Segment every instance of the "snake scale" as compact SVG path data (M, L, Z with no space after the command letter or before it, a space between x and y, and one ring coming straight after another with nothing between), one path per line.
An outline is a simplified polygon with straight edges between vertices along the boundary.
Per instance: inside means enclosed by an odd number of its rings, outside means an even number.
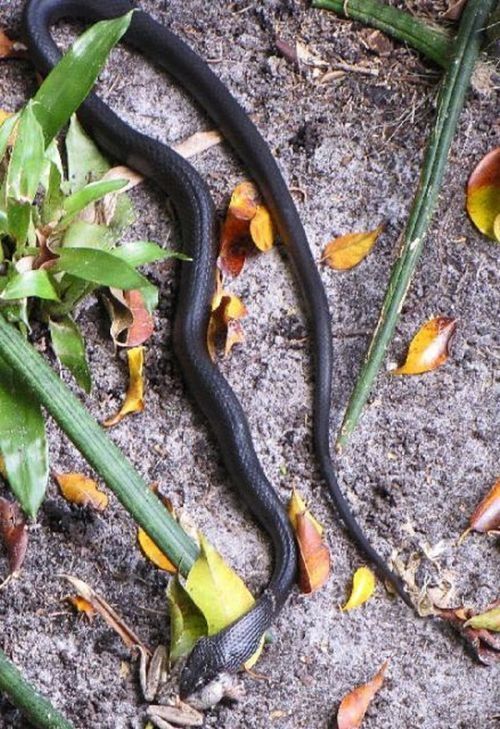
M170 197L179 223L183 250L193 261L182 263L173 337L175 354L188 387L215 434L230 479L273 544L274 568L269 584L249 612L219 634L198 640L181 674L180 693L184 698L225 672L234 672L255 652L261 638L285 602L294 584L297 564L294 537L281 502L265 476L256 454L245 414L234 392L210 357L206 345L206 333L214 288L218 238L216 211L207 185L194 168L166 145L132 129L92 93L77 112L85 128L105 152L155 182ZM330 453L329 424L333 363L330 315L325 291L291 195L266 142L240 105L204 61L181 40L147 14L136 9L124 40L170 74L211 117L257 184L292 263L307 313L314 357L313 438L317 462L332 499L353 541L407 604L412 605L402 583L367 540L339 488ZM27 0L24 13L24 28L30 54L39 72L46 75L61 57L49 28L61 18L93 22L122 15L135 7L127 0Z

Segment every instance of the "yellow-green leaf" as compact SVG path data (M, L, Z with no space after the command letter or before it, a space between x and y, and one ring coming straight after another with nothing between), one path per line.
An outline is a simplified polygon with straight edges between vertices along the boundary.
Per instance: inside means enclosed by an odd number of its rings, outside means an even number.
M383 229L382 225L373 230L356 233L351 233L335 238L328 243L323 252L322 259L332 268L336 270L349 270L357 265L370 253Z
M368 600L372 595L376 586L376 581L373 573L368 567L362 567L357 569L353 577L352 589L351 594L347 602L341 610L348 611L357 607L358 607Z
M498 219L500 215L500 146L488 153L478 164L470 176L467 187L467 210L471 219L479 230L492 239L500 240Z
M176 576L170 581L166 593L169 606L170 618L170 660L175 661L190 653L194 645L199 638L207 635L208 631L207 623L201 611L195 604Z
M468 627L476 629L483 629L496 632L500 632L500 606L487 611L484 613L476 615L471 618L464 624L464 628Z

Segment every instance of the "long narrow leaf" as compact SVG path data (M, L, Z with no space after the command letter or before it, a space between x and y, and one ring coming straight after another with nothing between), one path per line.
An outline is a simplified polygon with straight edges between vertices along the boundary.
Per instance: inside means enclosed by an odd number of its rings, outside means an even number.
M61 226L65 226L69 220L80 212L91 203L103 198L106 194L120 190L127 185L127 180L104 180L90 183L83 188L73 193L64 200L64 210L66 214L61 222Z
M43 131L35 115L33 102L29 102L21 114L17 130L16 140L12 150L7 175L7 187L6 191L7 197L22 203L32 203L38 189L43 169L46 163L44 155L45 149Z
M38 269L15 274L11 277L2 292L0 298L6 300L16 300L34 296L44 300L58 301L59 297L49 273L42 269Z
M65 139L68 167L68 175L71 191L76 192L95 179L99 179L110 169L110 165L106 158L100 151L92 140L84 131L77 117L73 115L70 121L68 132Z
M192 260L188 256L173 250L161 248L158 244L148 241L137 241L123 244L113 250L111 254L135 268L145 264L173 258L186 261Z
M86 356L84 340L74 320L69 315L58 320L49 319L49 325L51 336L52 345L55 353L62 365L68 368L79 385L88 393L91 391L91 377Z
M125 290L134 289L141 289L150 283L142 275L138 273L129 265L108 252L91 248L78 248L62 248L58 250L59 257L53 270L66 272L78 278L100 285L115 287Z

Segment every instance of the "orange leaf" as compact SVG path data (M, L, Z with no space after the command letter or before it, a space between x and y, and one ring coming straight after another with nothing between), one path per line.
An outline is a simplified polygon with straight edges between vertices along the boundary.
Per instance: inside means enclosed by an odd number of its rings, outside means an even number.
M288 504L288 516L294 530L297 528L297 515L306 513L308 517L314 525L320 536L323 536L324 530L322 526L311 513L307 508L305 503L300 493L297 489L293 488L291 497Z
M124 402L119 412L114 416L103 422L104 426L109 427L113 426L120 422L126 414L135 413L141 413L144 409L144 382L143 375L144 353L144 347L136 347L131 349L127 350L127 354L129 369L129 384Z
M11 58L27 58L27 49L21 42L14 41L7 36L3 30L0 30L0 59Z
M470 519L470 528L477 532L486 533L492 531L500 531L500 480L499 478L475 510Z
M6 548L8 556L10 575L18 572L21 568L25 558L28 542L28 533L25 520L17 502L11 501L4 498L0 498L0 536Z
M456 329L456 320L448 317L439 316L430 320L423 325L411 341L406 359L403 365L393 370L391 374L421 374L436 369L447 361L449 354L449 342Z
M329 242L323 251L322 260L326 262L330 267L336 270L348 270L359 264L370 252L383 229L382 225L371 231L355 233L350 233L336 238Z
M89 506L97 510L102 511L108 506L108 496L103 492L99 490L95 481L78 472L62 474L54 474L61 492L65 499L71 503L81 506Z
M500 146L488 153L479 163L470 176L467 186L467 198L466 205L469 216L480 231L492 239L500 241L498 228L500 224L499 218L500 214Z
M173 574L177 574L177 569L168 558L157 546L142 528L139 528L137 537L140 547L144 554L156 567Z
M274 241L274 231L271 216L266 207L262 205L258 205L254 216L250 222L250 235L255 245L260 251L265 252L272 248Z
M225 356L228 356L233 346L244 341L244 330L239 320L248 314L246 307L240 299L235 295L222 289L222 283L218 277L217 288L212 303L212 312L210 318L207 334L207 345L212 359L216 359L216 348L217 342L222 336Z
M89 621L92 621L96 613L96 610L90 602L84 598L78 595L74 596L69 596L67 599L73 606L77 611L85 614Z
M110 288L111 298L107 298L106 303L111 320L110 332L116 346L134 347L143 344L154 333L154 321L152 316L146 308L142 294L139 290L133 290L123 291L118 289ZM126 337L123 342L122 332L126 332Z
M242 220L250 221L256 214L260 201L259 191L253 183L249 181L245 181L236 187L232 194L229 206L229 211L233 216Z
M306 512L296 516L296 535L299 551L299 588L305 594L309 594L319 589L326 581L330 573L330 556L329 551L316 527Z
M359 729L361 725L366 712L370 703L383 684L384 676L387 666L387 660L372 680L354 689L343 698L338 711L337 718L337 729Z

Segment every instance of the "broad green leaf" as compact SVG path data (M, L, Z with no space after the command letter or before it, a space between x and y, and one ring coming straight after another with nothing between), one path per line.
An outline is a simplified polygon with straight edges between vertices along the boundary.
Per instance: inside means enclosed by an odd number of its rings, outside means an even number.
M8 282L0 296L3 300L10 300L21 299L32 296L47 300L58 301L59 298L51 277L49 273L42 269L23 272L23 273L16 272L10 277Z
M109 193L117 191L127 185L127 180L104 180L91 183L71 195L64 200L64 210L66 214L60 222L60 226L63 227L69 223L71 219L91 203L96 201L102 198Z
M32 207L30 203L22 203L9 199L7 202L7 210L9 234L16 242L18 248L24 246L27 242L31 221Z
M91 376L86 357L85 346L84 341L79 329L74 321L69 315L57 321L50 319L49 324L53 349L61 364L68 368L79 385L89 394L92 386Z
M131 266L135 268L145 264L172 258L189 261L191 259L183 254L169 249L164 249L154 242L146 241L136 241L123 244L113 249L113 255L118 258L126 262Z
M0 359L0 451L3 457L8 480L11 488L26 513L34 518L44 497L48 479L48 452L43 415L36 399L14 375L4 360Z
M34 98L38 103L35 112L44 132L46 145L53 139L78 108L91 90L112 48L120 39L126 31L130 23L132 15L132 11L122 17L97 23L81 35L57 65L46 78Z
M15 126L19 119L19 114L14 115L4 120L0 127L0 160L4 157L9 141L9 139L13 131Z
M189 596L177 577L173 577L168 586L166 593L169 607L170 621L170 643L169 656L172 663L190 653L198 639L208 634L208 626L203 614Z
M48 190L50 183L50 173L53 164L59 172L62 180L64 174L64 170L58 147L57 141L55 138L47 147L45 150L45 161L40 182L46 191Z
M41 180L42 172L46 163L44 154L45 146L43 132L34 112L34 103L30 101L21 114L17 131L16 139L11 155L7 173L7 197L22 203L31 203L36 195Z
M187 592L206 619L209 635L215 634L235 621L250 609L254 603L254 598L242 580L224 561L220 555L209 543L204 536L200 534L200 555L191 569L187 578L185 587Z
M68 166L68 175L71 193L77 191L93 180L99 179L110 169L110 165L106 158L91 139L84 131L80 123L74 114L71 119L65 142Z
M76 220L65 231L62 246L69 248L96 248L102 250L108 250L112 248L115 238L113 232L106 226L87 222L80 220Z
M500 632L500 606L491 609L481 614L475 615L466 622L463 627L469 627L475 629L483 629L496 632Z
M62 248L58 251L59 257L53 270L62 271L69 273L78 278L100 285L109 286L125 290L134 289L148 289L152 286L145 278L125 262L118 259L110 253L96 249L83 248Z
M62 213L64 196L61 187L62 177L57 165L51 162L49 168L49 172L46 190L46 194L43 201L41 214L43 224L53 223L57 222Z
M44 313L50 318L61 318L72 313L77 303L87 296L96 288L95 284L90 283L80 278L77 278L65 273L59 281L58 289L59 289L60 302L44 302L43 307Z

